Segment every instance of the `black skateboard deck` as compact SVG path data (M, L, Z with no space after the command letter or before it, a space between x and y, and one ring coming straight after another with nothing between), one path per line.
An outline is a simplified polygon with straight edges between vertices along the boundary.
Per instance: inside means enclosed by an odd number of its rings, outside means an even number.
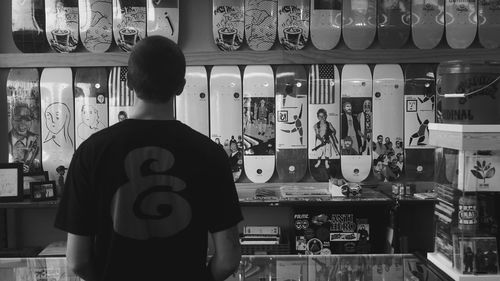
M23 1L17 0L12 0L12 34L16 47L21 51L25 53L38 53L47 51L48 47L47 40L45 36L45 23L44 0L27 0Z

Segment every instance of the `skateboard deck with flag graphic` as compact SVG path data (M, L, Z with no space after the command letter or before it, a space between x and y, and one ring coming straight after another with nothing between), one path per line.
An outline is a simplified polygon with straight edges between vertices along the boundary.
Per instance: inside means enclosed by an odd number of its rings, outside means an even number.
M275 165L275 117L274 119L275 105L274 76L271 66L267 65L250 65L245 67L243 78L243 136L244 152L243 159L245 174L252 182L259 183L267 182L273 176Z
M342 106L341 115L341 135L340 139L341 145L341 168L343 177L349 182L361 182L367 178L370 172L372 159L371 154L372 116L372 76L369 66L362 64L357 65L351 64L343 66L341 85L341 102Z
M21 69L11 69L9 72L6 85L7 90L8 126L9 163L23 163L23 174L36 174L42 172L41 149L41 137L40 132L41 128L40 117L40 84L38 70L33 68L29 69L19 68Z
M341 1L333 0L321 1L313 0L311 3L311 21L310 25L311 41L316 48L320 50L329 50L334 48L338 44L341 35L342 15L342 6Z
M373 43L376 32L376 24L377 4L376 0L343 0L342 19L342 31L343 39L348 48L356 50L366 49Z
M146 0L113 0L113 33L116 45L126 52L130 52L135 44L146 36L146 25L147 19L146 10Z
M178 39L179 31L179 0L147 0L147 35L149 36L158 35L166 37L177 43Z
M262 51L269 50L274 45L277 33L277 0L245 0L245 35L246 41L251 50Z
M309 157L309 170L313 178L317 181L327 181L331 178L341 178L340 163L340 81L338 69L334 64L321 64L319 65L311 65L309 72L309 80L308 84L309 98L309 106L308 110L309 114L309 130L308 137L309 147L308 151Z
M135 93L127 87L127 74L128 68L124 66L120 67L113 67L110 72L108 81L109 97L109 126L113 125L118 122L122 121L128 118L132 107L134 105Z
M285 182L298 182L305 176L307 169L308 156L307 147L308 140L307 133L307 116L308 112L307 99L307 75L303 65L279 65L276 71L276 144L276 167L280 181Z
M113 16L113 9L112 0L83 0L78 2L79 6L79 24L80 38L83 45L89 52L100 53L106 52L110 48L112 41L112 36L113 28L112 24Z
M75 132L76 148L92 134L108 127L108 82L107 84L108 75L105 68L77 68L74 83L75 98L74 102L75 110Z
M233 51L239 49L243 42L245 25L244 22L244 0L213 0L213 34L215 43L221 51Z
M210 133L211 139L222 147L227 152L233 174L234 182L239 179L243 170L243 161L242 112L242 90L240 69L236 66L214 66L211 71L210 78Z
M79 23L78 0L45 0L46 32L46 36L50 46L55 52L66 53L74 51L77 47L79 40Z
M478 0L478 32L479 40L482 46L486 48L496 48L500 47L500 2L497 0L490 1L484 0Z
M299 50L304 48L309 39L310 11L310 5L308 0L278 0L278 34L279 40L284 49L289 50Z
M74 132L73 79L71 68L45 68L42 72L40 80L42 125L41 124L42 142L42 161L44 170L48 172L50 180L55 180L59 186L61 182L60 178L64 179L64 170L68 168L74 151Z
M458 1L447 0L445 9L446 13L445 22L446 26L445 29L447 42L450 47L456 49L464 49L470 46L476 37L477 25L476 0Z
M393 181L397 180L402 176L404 161L403 132L403 121L404 115L403 111L404 89L404 78L402 68L397 64L379 64L374 67L373 82L373 141L372 145L373 152L372 156L373 162L372 173L376 181Z
M47 40L45 34L45 23L44 0L28 0L22 1L16 0L12 0L12 34L16 47L22 52L27 53L44 52L48 49Z
M378 35L378 41L382 48L390 48L394 49L403 47L407 43L410 34L411 14L410 10L411 6L410 0L396 0L398 1L377 0L378 6L378 25L377 29Z
M444 30L445 13L444 12L444 0L413 0L411 8L412 14L411 21L412 19L412 26L411 26L413 42L415 46L421 49L431 49L436 47L440 43L443 36Z
M188 66L186 69L186 84L183 92L180 96L176 96L176 119L189 126L193 129L209 137L209 102L208 81L207 72L204 66Z

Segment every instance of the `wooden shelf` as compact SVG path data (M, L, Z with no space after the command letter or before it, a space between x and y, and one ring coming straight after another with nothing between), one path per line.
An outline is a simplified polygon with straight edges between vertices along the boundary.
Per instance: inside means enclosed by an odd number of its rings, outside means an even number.
M57 208L59 203L59 200L51 201L44 201L34 202L30 200L23 200L25 201L15 202L10 202L0 203L0 209L16 209L20 208L25 209L48 208Z
M446 124L430 123L429 126L430 133L429 144L435 146L449 148L461 151L490 150L500 150L500 125L468 125Z

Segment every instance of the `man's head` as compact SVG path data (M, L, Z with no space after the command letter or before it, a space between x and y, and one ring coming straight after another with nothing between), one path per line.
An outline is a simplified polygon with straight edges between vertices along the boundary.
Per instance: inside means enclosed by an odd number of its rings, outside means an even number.
M344 145L346 148L350 148L352 145L352 138L350 136L346 136L344 139Z
M350 114L352 113L352 104L350 102L346 102L343 104L343 108L345 112L345 113Z
M186 64L184 55L179 47L171 40L161 36L152 36L144 39L136 44L128 60L128 87L135 91L138 98L148 102L166 102L176 95L178 95L182 92L185 82L185 72Z
M26 136L30 130L33 118L33 115L30 108L25 104L18 104L13 108L12 115L12 122L11 120L13 130L17 135L22 136Z
M127 113L124 111L120 111L118 115L118 119L120 122L123 121L128 118Z
M382 135L378 135L377 138L377 142L380 144L382 144L383 140L383 136Z

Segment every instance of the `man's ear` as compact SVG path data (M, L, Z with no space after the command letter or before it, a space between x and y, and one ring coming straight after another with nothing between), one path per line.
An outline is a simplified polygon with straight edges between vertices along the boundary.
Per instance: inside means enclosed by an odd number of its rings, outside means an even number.
M183 79L183 81L181 85L180 85L176 91L175 95L178 96L182 93L186 84L186 79Z

